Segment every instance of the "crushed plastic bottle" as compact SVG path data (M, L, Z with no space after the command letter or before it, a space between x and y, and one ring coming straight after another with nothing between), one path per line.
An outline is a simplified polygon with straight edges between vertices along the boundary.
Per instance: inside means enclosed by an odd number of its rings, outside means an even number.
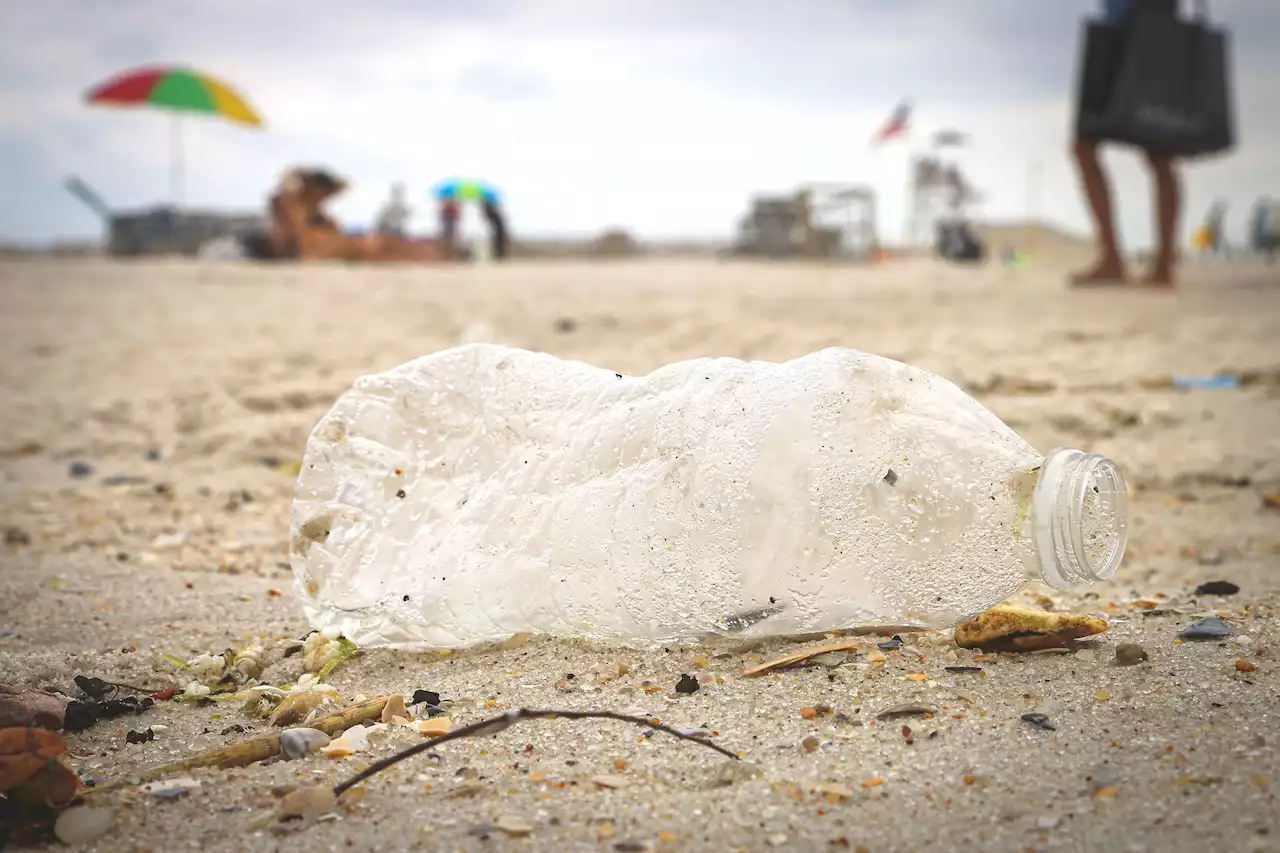
M1126 537L1126 488L1116 465L1101 457L1063 448L1043 456L979 403L945 379L905 364L848 349L831 348L780 364L711 357L678 363L637 378L547 355L488 344L469 344L419 358L387 372L360 378L316 426L307 445L292 508L292 563L306 612L316 629L339 632L358 644L454 649L532 632L643 644L718 634L780 635L880 625L945 627L999 602L1032 580L1060 588L1112 577L1121 561Z

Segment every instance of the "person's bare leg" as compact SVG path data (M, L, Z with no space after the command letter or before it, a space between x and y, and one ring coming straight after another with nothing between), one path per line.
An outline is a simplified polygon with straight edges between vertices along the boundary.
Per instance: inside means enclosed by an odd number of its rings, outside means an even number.
M1125 274L1124 264L1120 254L1112 213L1110 188L1098 156L1098 142L1090 139L1077 139L1074 145L1074 154L1080 173L1082 183L1093 218L1101 256L1095 265L1073 277L1073 283L1078 285L1116 283L1123 281Z
M1157 246L1151 270L1144 283L1158 287L1172 287L1174 283L1174 269L1177 259L1177 233L1181 209L1181 187L1172 159L1167 156L1148 153L1147 159L1153 175L1156 191Z

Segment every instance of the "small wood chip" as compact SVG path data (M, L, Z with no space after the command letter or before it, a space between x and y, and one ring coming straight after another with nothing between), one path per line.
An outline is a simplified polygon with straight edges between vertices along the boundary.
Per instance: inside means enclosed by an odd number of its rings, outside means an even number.
M866 779L862 782L862 786L866 788L878 787L886 783L886 779L883 777L874 777Z
M592 778L592 783L600 787L611 789L618 789L628 785L628 780L622 776L609 774L599 775Z
M745 676L754 677L766 674L776 669L788 667L807 661L817 656L832 652L847 651L856 651L858 647L858 642L854 640L843 640L799 651L748 669L744 672Z

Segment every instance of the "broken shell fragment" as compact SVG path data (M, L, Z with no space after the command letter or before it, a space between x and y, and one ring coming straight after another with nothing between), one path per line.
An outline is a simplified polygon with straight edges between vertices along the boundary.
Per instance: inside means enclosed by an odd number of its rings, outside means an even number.
M954 641L963 648L978 648L989 651L1028 651L1065 646L1075 640L1108 631L1108 623L1097 616L1054 613L1004 605L999 605L955 626Z
M312 728L295 728L284 731L280 736L280 745L281 751L288 759L295 760L303 758L318 751L331 743L330 737L323 732Z

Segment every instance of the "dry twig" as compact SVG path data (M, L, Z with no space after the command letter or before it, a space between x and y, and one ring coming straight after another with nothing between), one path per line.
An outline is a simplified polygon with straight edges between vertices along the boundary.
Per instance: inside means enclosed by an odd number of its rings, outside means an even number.
M385 769L445 742L467 737L495 735L521 720L542 719L608 719L631 723L665 733L677 738L698 743L734 760L740 760L738 755L701 737L685 733L647 718L603 711L513 709L503 714L461 727L439 736L407 748L376 762L332 788L335 795L339 796L356 785Z

